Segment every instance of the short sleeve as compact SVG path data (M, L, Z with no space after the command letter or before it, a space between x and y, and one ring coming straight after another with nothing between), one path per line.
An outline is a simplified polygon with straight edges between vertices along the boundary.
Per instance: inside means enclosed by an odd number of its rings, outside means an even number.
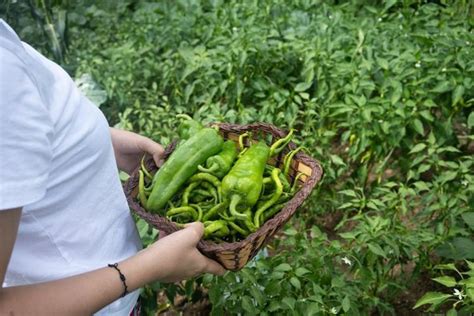
M0 210L26 206L39 200L45 195L49 171L52 159L52 145L53 125L47 109L32 78L29 74L27 67L13 51L0 45Z

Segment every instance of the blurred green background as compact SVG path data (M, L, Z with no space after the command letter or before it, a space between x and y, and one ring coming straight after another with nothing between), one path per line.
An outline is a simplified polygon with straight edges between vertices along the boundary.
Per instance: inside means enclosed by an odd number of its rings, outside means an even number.
M177 113L186 113L203 122L269 122L284 129L297 128L297 142L309 149L311 155L321 161L325 171L323 180L278 237L246 269L220 277L205 276L177 284L152 284L143 289L142 298L146 315L163 314L325 315L332 314L363 315L415 315L428 310L464 316L474 312L474 116L474 5L469 1L361 0L343 1L299 0L225 1L213 0L143 1L139 0L95 1L38 0L18 1L0 1L0 16L12 26L22 39L65 68L83 91L106 115L111 125L143 134L165 145L176 137ZM141 220L136 221L145 246L153 241L157 232Z

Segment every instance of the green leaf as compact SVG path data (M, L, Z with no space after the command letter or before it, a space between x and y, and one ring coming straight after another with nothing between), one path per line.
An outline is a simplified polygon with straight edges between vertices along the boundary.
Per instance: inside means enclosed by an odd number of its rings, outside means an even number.
M422 181L418 181L414 183L414 185L418 190L419 191L428 191L430 190L429 186L424 182Z
M385 258L387 258L385 253L381 247L377 244L368 243L368 247L372 253L377 254L375 255L381 256Z
M446 316L457 316L457 312L455 308L450 309L447 313Z
M298 234L298 232L294 227L290 227L284 231L285 234L289 236L294 236Z
M384 10L385 11L386 11L396 4L397 4L397 0L387 0L382 2L383 3L385 3Z
M311 271L303 267L300 267L295 270L295 274L296 276L301 277L305 275L306 274L310 273Z
M285 263L283 263L274 268L274 271L283 272L287 272L292 270L292 268L289 264Z
M412 121L412 125L416 132L421 135L423 136L424 134L424 129L423 124L419 119L415 119Z
M346 164L344 162L339 156L335 155L330 155L330 158L333 163L337 165L345 166Z
M474 230L474 212L466 212L468 213L463 213L461 216L466 224L472 229L470 230ZM474 270L474 267L470 268Z
M437 269L444 270L448 270L457 271L457 270L454 264L450 263L448 264L440 264L435 266L434 268Z
M431 279L433 280L448 287L453 287L457 285L457 284L456 280L452 277L448 276L442 276L440 277L435 278Z
M388 70L389 66L389 64L387 60L383 58L377 58L376 60L378 65L383 69Z
M474 126L474 111L470 113L468 117L467 124L469 128L473 128Z
M436 87L431 90L432 92L441 93L447 92L451 90L452 90L452 86L450 82L448 81L442 81L437 84Z
M294 311L294 308L296 301L294 298L290 297L287 297L283 298L282 302L288 306L290 310ZM254 311L255 313L255 310Z
M342 309L347 313L350 309L351 306L350 301L348 297L349 296L345 296L343 300L342 301Z
M434 250L438 255L447 258L457 260L470 259L474 259L474 240L464 237L456 237L451 240L446 242Z
M296 85L294 89L297 92L301 92L305 91L311 87L312 83L313 82L301 82Z
M419 143L417 144L410 150L409 154L417 153L421 151L427 147L427 145L423 143Z
M465 260L468 265L469 269L474 271L474 262L468 261L470 260Z
M459 85L453 90L452 97L452 104L453 106L460 102L460 101L465 90L463 85Z
M438 305L445 301L446 300L451 297L451 295L437 292L428 292L424 295L418 300L413 308L414 309L426 304L431 304Z
M281 303L280 301L276 300L272 300L270 303L270 304L267 310L270 312L274 312L281 309L282 308Z
M292 277L290 278L290 282L296 289L300 290L301 288L301 282L296 277Z
M470 301L474 301L474 288L468 288L466 291L466 295L472 300Z
M393 105L400 100L402 95L403 89L402 84L398 81L393 81L392 84L394 88L393 92L392 93L391 98L390 100L392 105Z
M470 277L470 278L462 280L458 282L459 285L463 285L467 287L468 288L474 288L474 277Z
M250 298L247 296L243 296L241 302L243 309L250 313L252 313L255 309L255 308L252 303Z
M127 181L130 177L128 174L122 171L120 171L119 174L120 181L125 182L123 181Z
M457 172L455 171L445 171L447 172L443 172L439 178L439 180L441 183L445 183L451 181L455 179L457 175Z

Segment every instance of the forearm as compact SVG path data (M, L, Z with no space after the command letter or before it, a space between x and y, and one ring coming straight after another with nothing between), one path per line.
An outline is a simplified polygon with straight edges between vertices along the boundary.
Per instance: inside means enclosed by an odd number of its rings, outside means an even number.
M118 169L130 173L137 167L144 154L148 154L153 157L156 163L159 163L163 153L163 147L159 144L148 138L135 133L114 128L110 128L111 138Z
M28 315L37 314L39 310L44 315L89 315L99 310L120 297L124 290L123 284L116 269L105 267L100 269L63 279L42 283L0 289L0 314ZM119 263L118 267L125 276L129 292L141 287L147 283L160 278L157 268L160 264L149 251L145 250L132 257Z
M127 152L139 152L140 150L137 145L136 138L141 139L142 136L126 131L110 127L110 133L115 156L118 169L124 171L128 172L127 157Z

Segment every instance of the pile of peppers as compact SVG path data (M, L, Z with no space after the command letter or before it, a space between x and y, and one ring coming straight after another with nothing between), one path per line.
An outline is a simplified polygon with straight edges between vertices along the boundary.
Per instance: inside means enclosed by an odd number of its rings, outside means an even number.
M270 158L281 152L293 138L293 130L270 146L263 141L253 139L250 133L240 135L238 143L231 140L224 141L217 128L206 127L186 115L180 115L181 123L178 129L180 140L177 147L158 171L153 174L144 167L143 158L139 174L139 189L138 198L140 203L147 211L165 216L180 226L190 222L201 221L205 225L204 238L219 242L223 241L232 242L240 240L259 229L264 223L278 213L293 196L299 188L298 181L302 174L297 174L291 184L289 172L294 155L304 148L300 147L285 154L282 168L278 168L268 163ZM246 138L248 146L243 145Z

